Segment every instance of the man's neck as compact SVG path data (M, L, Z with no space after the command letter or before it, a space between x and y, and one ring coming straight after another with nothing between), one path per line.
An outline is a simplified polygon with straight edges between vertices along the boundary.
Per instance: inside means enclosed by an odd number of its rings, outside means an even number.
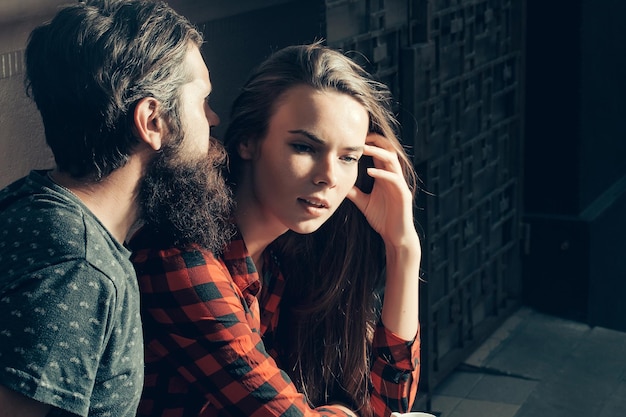
M139 209L138 204L138 189L142 171L137 169L131 161L123 167L118 169L100 181L96 182L76 180L70 176L55 169L49 173L50 178L56 183L73 193L100 221L104 226L120 243L124 243L131 228L138 218Z

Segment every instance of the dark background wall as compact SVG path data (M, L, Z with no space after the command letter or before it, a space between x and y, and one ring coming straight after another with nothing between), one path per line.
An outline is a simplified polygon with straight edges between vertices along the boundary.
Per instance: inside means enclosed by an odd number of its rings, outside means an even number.
M626 309L622 300L626 294L626 237L626 123L626 56L623 46L626 40L626 28L621 18L626 12L626 3L616 0L562 0L547 2L528 2L526 86L526 126L524 178L524 208L529 240L524 255L524 301L539 309L615 329L626 330Z
M311 42L322 33L322 3L318 1L306 1L283 1L276 4L259 4L255 1L252 9L244 9L232 15L200 23L200 28L205 36L206 44L203 51L210 70L215 89L211 97L211 103L219 113L223 123L215 131L218 138L224 132L228 122L228 114L231 103L252 69L272 52L290 44Z

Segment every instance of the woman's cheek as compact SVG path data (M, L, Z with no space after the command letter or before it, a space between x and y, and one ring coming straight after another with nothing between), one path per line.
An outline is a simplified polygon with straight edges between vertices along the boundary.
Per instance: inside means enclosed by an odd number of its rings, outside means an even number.
M349 182L350 186L350 187L354 186L357 180L359 171L358 166L358 164L354 164L354 165L351 171L351 178Z

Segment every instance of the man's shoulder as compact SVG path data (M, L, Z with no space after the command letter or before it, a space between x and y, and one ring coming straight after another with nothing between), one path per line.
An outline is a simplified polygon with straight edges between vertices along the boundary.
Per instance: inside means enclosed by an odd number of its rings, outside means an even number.
M129 260L130 252L117 242L93 215L70 192L64 193L47 186L45 178L35 172L4 189L0 198L0 258L14 276L22 276L31 274L50 265L60 264L84 263L108 276L127 276L133 273Z
M13 270L18 274L27 273L45 265L65 262L78 257L84 257L84 234L83 220L78 208L44 189L37 191L32 187L26 184L27 180L21 180L22 185L15 183L7 189L3 190L0 202L0 259L5 263L9 270Z
M58 189L38 171L33 171L30 175L19 180L0 190L0 224L6 228L18 227L25 227L34 231L36 237L40 228L61 230L71 229L81 224L84 210L81 206L79 200L68 191Z

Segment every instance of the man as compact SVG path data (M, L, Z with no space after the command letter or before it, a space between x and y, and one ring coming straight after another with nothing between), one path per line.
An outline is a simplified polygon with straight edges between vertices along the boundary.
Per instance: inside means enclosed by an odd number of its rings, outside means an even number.
M163 3L143 0L93 0L62 8L51 22L33 30L26 51L28 88L41 113L47 141L55 157L56 167L50 171L35 171L0 192L0 416L135 416L143 384L143 346L136 276L124 243L133 225L144 218L181 242L196 241L212 249L220 247L229 234L225 233L231 200L218 168L224 161L223 148L210 138L210 127L220 122L206 100L211 90L209 74L199 50L203 38L191 24Z

